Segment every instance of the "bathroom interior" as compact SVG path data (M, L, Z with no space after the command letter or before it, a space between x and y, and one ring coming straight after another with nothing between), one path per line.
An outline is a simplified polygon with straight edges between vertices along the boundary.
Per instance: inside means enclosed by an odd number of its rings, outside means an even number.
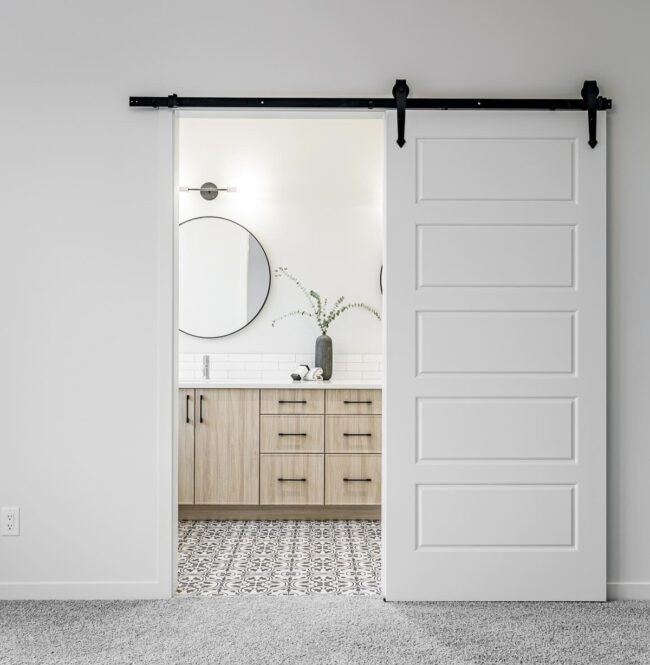
M179 511L177 591L178 595L311 594L377 595L381 589L380 550L382 417L384 138L383 117L371 114L208 114L197 112L180 115L177 128L178 284L178 497Z

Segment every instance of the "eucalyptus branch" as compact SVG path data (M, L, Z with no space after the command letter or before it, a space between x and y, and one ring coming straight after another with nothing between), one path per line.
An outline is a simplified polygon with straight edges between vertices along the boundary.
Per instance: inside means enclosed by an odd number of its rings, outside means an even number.
M314 314L316 314L316 308L314 302L314 300L310 294L300 281L295 276L288 272L288 268L284 267L279 267L275 269L275 276L280 277L284 276L294 282L304 295L313 310Z
M311 313L304 310L295 310L285 314L273 320L271 324L273 328L276 323L284 319L294 316L303 316L307 317L314 318L314 314Z
M332 312L327 322L326 329L330 326L333 321L346 311L357 308L358 309L363 309L374 315L378 320L382 320L380 315L374 308L364 303L356 302L354 303L348 303L342 306L338 309Z
M344 304L345 300L344 296L340 296L334 303L329 311L327 310L328 298L322 298L318 293L313 290L307 290L297 277L290 273L286 267L279 267L275 269L275 277L286 277L296 285L308 301L312 311L300 310L295 310L273 320L272 325L286 318L293 316L303 316L315 319L318 326L322 334L326 334L329 328L334 321L345 312L351 309L364 309L381 321L381 316L375 309L364 303L357 302Z

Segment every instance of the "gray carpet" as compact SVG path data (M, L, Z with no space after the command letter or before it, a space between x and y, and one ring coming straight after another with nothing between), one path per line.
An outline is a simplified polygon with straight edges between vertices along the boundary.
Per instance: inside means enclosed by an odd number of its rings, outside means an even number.
M337 664L415 664L466 665L473 664L606 665L650 663L650 603L635 602L598 604L548 603L463 603L405 604L385 603L377 598L329 596L297 597L242 596L214 598L177 598L169 601L99 602L0 602L0 661L1 665L174 664Z

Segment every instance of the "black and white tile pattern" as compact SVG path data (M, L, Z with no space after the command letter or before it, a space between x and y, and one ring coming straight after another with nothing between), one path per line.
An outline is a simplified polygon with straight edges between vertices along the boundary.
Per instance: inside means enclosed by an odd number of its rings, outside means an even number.
M178 595L208 595L213 596L249 594L284 595L337 594L344 595L380 595L380 521L359 520L341 521L232 521L199 520L179 522Z

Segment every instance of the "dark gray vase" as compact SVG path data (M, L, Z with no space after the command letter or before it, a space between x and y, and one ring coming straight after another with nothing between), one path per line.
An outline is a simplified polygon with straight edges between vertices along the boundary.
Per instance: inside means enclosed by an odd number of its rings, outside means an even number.
M315 367L320 367L323 371L323 380L329 380L332 375L333 358L332 353L332 339L327 335L323 334L316 338L315 353Z

